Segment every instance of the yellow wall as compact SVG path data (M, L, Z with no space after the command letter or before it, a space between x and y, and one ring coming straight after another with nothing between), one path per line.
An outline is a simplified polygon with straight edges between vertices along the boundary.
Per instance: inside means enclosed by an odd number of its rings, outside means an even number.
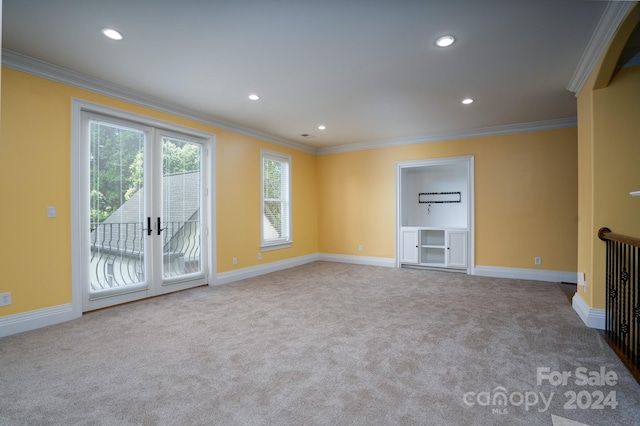
M598 239L597 232L602 227L607 227L618 233L639 237L640 233L640 199L629 196L629 192L640 190L640 169L637 162L640 157L640 145L637 140L640 133L640 106L637 101L640 91L640 67L625 68L614 75L615 66L630 35L640 20L640 7L634 5L621 24L613 38L578 95L579 194L578 270L586 273L587 289L579 289L580 296L591 308L605 309L605 243Z
M475 175L476 265L563 271L575 271L577 263L577 137L575 128L563 129L400 146L324 155L318 157L320 252L325 253L395 258L395 245L396 161L475 155ZM535 256L542 257L542 265L534 266ZM358 252L358 245L363 245L363 253Z
M277 146L252 138L131 104L7 68L2 71L2 126L0 130L0 192L2 199L0 214L0 268L3 272L0 281L0 292L12 292L13 305L0 308L0 317L63 304L71 303L70 152L71 99L78 98L216 134L217 272L232 271L232 257L238 257L238 268L317 253L317 225L316 156ZM260 214L260 148L266 148L292 155L293 203L293 248L266 252L262 261L258 261ZM57 206L57 219L46 219L46 206Z
M593 140L593 174L595 178L593 182L593 235L602 227L607 227L617 233L638 237L640 233L640 198L630 196L628 192L640 190L640 145L639 141L640 129L640 106L637 101L640 94L640 67L622 69L608 87L594 91ZM605 243L592 236L594 244L593 253L593 265L592 308L605 309Z
M577 271L584 273L585 279L588 284L586 287L579 286L577 290L581 297L587 304L592 305L592 283L594 275L593 266L593 252L595 233L593 221L593 140L592 136L593 112L593 97L591 91L585 90L578 94L577 98L578 106L578 248L578 266Z
M218 273L316 253L318 249L316 162L315 156L225 131L217 131L217 165L217 251ZM262 261L258 260L260 241L260 225L262 218L260 204L260 148L292 155L292 234L293 244L292 248L264 252ZM235 256L239 263L233 267L232 260Z
M640 237L640 198L630 197L627 193L640 190L640 145L637 140L640 133L640 67L626 68L612 78L613 69L623 47L640 17L640 8L636 5L629 13L578 96L578 129L565 129L407 145L316 156L44 79L8 68L2 68L0 116L0 194L3 203L0 212L0 292L11 291L14 304L0 308L0 317L71 302L70 151L71 98L78 98L216 134L217 273L318 253L395 258L396 161L475 155L475 265L562 271L584 271L588 284L586 290L579 289L582 299L593 308L604 309L604 244L596 236L598 228L605 226L618 233ZM259 155L261 147L292 155L293 248L263 253L263 261L258 261L260 219ZM57 219L46 219L46 206L57 206ZM533 257L542 256L542 265L534 266ZM238 266L232 266L232 257L238 258Z
M616 232L635 236L640 235L640 199L631 197L628 192L640 190L640 105L637 100L640 95L640 66L622 69L608 87L594 91L594 120L593 137L596 142L594 149L594 173L597 178L594 182L594 192L596 199L594 206L594 216L596 227L607 226Z
M0 193L4 199L0 213L3 241L0 258L3 275L0 292L12 291L13 305L0 308L0 317L71 302L70 169L70 144L71 98L78 98L216 134L217 273L318 253L395 258L395 174L397 161L475 155L476 210L476 265L563 271L575 271L577 262L577 136L574 128L409 145L316 156L89 92L11 69L5 68L2 77L2 127L0 131ZM259 160L261 147L292 155L293 248L263 253L263 261L258 261L260 214ZM57 206L57 219L46 219L46 206ZM542 266L534 266L534 256L543 257ZM232 266L232 257L238 257L238 266Z

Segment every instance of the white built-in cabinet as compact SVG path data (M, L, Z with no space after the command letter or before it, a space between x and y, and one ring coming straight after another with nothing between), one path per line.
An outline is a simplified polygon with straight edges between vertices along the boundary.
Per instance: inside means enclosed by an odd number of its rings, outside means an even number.
M473 274L474 266L474 161L473 156L434 159L412 160L397 163L397 224L396 263L398 267L405 266L453 270Z
M464 229L457 229L409 227L401 227L401 263L408 265L417 265L431 267L454 268L467 269L467 231Z
M418 235L419 233L418 228L404 227L401 230L401 239L400 262L406 264L416 264L420 263L419 258L419 239Z

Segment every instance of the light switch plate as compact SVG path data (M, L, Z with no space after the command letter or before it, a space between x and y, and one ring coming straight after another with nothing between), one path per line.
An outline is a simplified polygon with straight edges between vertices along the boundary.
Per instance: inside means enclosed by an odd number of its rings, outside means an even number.
M586 287L586 281L584 272L578 272L577 275L577 285L584 287Z
M8 292L0 294L0 306L7 306L12 304L11 292Z

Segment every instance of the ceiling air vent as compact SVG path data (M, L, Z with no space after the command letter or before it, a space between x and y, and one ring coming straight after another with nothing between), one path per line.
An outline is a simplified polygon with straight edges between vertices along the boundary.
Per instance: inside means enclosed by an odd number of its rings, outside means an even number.
M315 138L315 136L307 133L305 133L303 134L299 135L305 138Z

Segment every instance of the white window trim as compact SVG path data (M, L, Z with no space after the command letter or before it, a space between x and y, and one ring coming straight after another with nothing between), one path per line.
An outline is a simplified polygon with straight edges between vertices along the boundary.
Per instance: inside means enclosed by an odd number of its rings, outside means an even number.
M260 242L261 251L268 251L282 249L291 247L293 242L292 237L292 199L291 195L292 191L292 156L264 149L261 149L260 162ZM288 209L288 221L287 225L288 237L276 240L268 241L264 241L264 172L263 163L265 158L270 158L279 161L288 163L288 201L287 205Z

